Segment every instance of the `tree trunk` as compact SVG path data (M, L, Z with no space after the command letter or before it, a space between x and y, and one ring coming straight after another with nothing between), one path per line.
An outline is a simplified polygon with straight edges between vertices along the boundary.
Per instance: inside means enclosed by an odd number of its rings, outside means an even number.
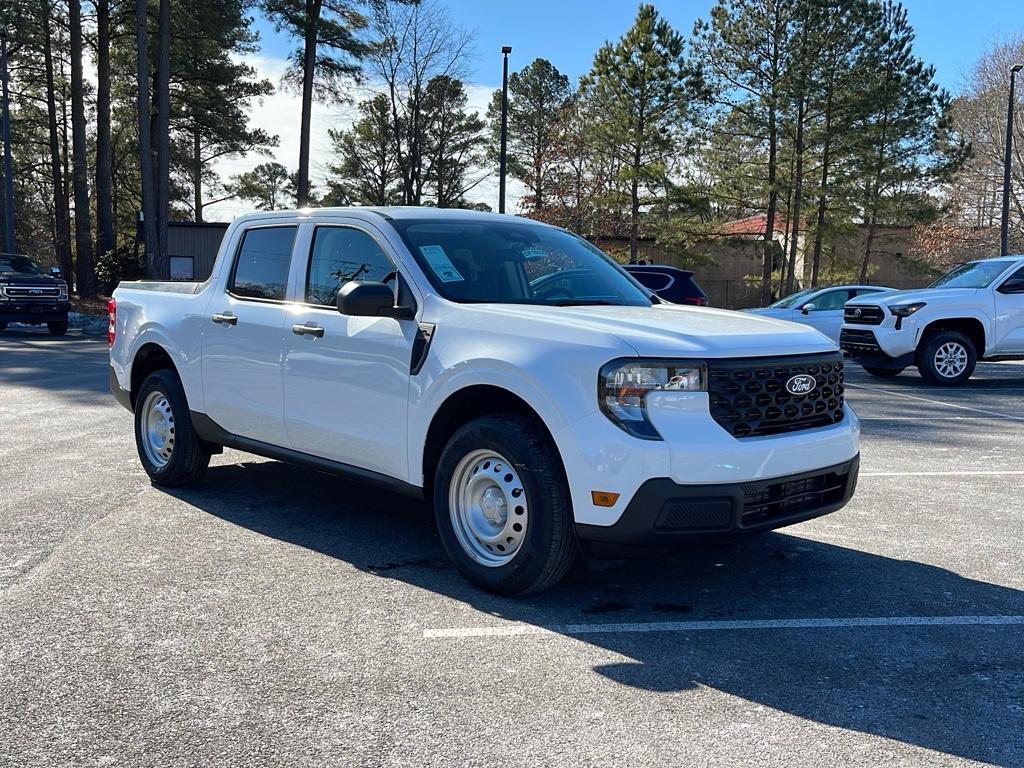
M171 41L170 18L170 0L160 0L158 20L158 51L156 81L156 128L157 154L156 209L157 245L159 257L159 275L164 278L169 274L168 229L170 186L170 137L170 47Z
M69 15L71 70L72 146L73 159L72 168L75 208L76 273L79 295L84 298L96 296L95 269L91 230L91 222L88 180L86 120L84 99L82 22L80 0L69 0Z
M149 85L150 80L148 42L148 0L136 0L137 79L138 83L138 96L137 107L139 126L138 133L142 204L142 223L144 247L145 273L147 277L154 279L159 277L159 255L157 251L156 206L153 173L153 160L151 142L152 118Z
M198 123L193 128L192 169L194 195L194 217L196 223L203 223L202 169L201 140Z
M797 131L794 148L795 152L795 163L792 218L793 225L790 237L789 267L786 280L785 294L789 295L794 291L795 271L801 228L802 202L804 134L805 103L802 97L799 102L797 114Z
M111 92L109 0L96 0L97 20L97 88L96 107L97 111L96 148L97 259L115 248L115 234L113 214L113 193L111 139Z
M46 90L51 181L54 205L54 244L55 252L62 274L70 289L74 281L73 266L70 244L70 230L68 214L68 202L64 179L58 128L52 48L50 6L49 0L42 0L41 5Z
M771 278L773 269L774 243L773 239L778 193L776 186L778 140L775 108L773 104L769 110L769 138L768 183L769 190L764 239L764 244L762 274L761 299L762 306L766 306L771 303Z
M634 164L631 185L631 209L630 232L630 250L629 263L634 264L638 263L638 245L639 211L640 206L639 198L640 149L639 144L635 147L634 156Z
M311 137L311 114L318 34L322 4L322 0L305 0L306 11L303 62L303 75L300 132L300 148L297 178L297 203L300 208L308 206L309 200L309 168Z
M810 286L818 287L823 241L823 231L827 209L827 202L832 136L831 132L834 94L830 87L824 115L823 140L821 163L820 187L817 206L815 237L812 256Z

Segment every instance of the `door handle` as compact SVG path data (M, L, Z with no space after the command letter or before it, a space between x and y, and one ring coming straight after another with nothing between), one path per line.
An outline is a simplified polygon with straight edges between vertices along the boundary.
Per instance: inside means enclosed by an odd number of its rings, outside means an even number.
M212 314L211 319L214 323L232 326L238 323L238 317L229 313L225 313L223 314Z
M292 326L292 332L297 335L310 335L321 339L324 335L324 328L316 326L308 326L300 324L296 324Z

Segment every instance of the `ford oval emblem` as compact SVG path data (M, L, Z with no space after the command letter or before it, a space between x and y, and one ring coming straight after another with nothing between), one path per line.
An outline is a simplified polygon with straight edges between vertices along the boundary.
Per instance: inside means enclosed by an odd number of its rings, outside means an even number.
M790 378L786 383L785 387L788 392L794 395L805 395L816 389L816 381L814 377L806 374L799 374Z

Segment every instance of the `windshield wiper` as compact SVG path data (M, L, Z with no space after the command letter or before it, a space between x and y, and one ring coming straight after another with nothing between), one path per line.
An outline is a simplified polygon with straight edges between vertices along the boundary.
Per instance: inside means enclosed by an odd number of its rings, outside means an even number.
M551 305L562 307L577 306L617 306L618 304L612 301L596 299L591 300L587 299L563 299L550 302Z

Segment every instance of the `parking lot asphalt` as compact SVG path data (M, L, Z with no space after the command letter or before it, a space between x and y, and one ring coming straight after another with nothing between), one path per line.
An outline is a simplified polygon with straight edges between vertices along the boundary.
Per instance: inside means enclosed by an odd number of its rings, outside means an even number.
M833 515L736 544L690 549L661 558L579 567L555 590L514 601L470 588L447 564L425 505L315 473L231 451L217 457L202 486L170 492L151 487L135 455L130 416L107 393L106 347L102 340L9 331L0 336L0 766L649 766L1024 765L1024 365L982 363L970 385L952 390L926 387L912 370L893 380L874 379L850 364L848 397L863 420L862 475L853 503Z

